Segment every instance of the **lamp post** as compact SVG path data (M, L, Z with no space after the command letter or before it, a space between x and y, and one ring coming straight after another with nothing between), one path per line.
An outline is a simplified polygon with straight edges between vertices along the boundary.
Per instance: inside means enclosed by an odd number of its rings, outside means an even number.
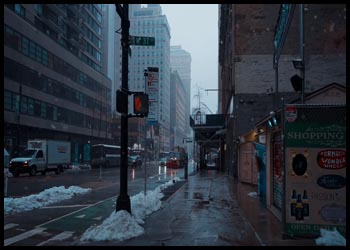
M292 78L291 76L291 82L293 87L296 92L301 91L301 101L302 105L304 103L305 83L305 60L304 49L305 45L304 36L304 9L303 4L300 4L300 55L300 59L296 59L292 61L295 69L299 69L300 71L300 76L296 75L295 74Z
M304 97L305 83L305 67L304 48L305 45L304 40L304 5L302 4L300 4L300 51L302 64L301 73L302 82L301 97L301 102L303 105L304 101Z

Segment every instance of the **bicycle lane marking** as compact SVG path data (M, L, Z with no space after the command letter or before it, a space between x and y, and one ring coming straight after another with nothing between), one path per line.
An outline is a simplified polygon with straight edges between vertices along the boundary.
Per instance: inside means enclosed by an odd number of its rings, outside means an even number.
M116 197L111 197L106 199L89 206L59 217L52 220L36 226L36 228L44 227L46 228L63 231L68 231L83 232L89 227L97 223L101 220L101 221L108 217L112 212L115 205Z
M48 229L63 231L71 231L79 233L85 232L89 227L93 225L97 225L101 224L104 220L110 216L113 211L115 211L117 196L111 197L75 211L39 225L35 226L35 228L39 228L44 227ZM149 183L149 188L153 189L160 185L159 181L153 180L154 181ZM131 191L130 189L130 196L136 194L140 192L140 190L136 191L137 190Z

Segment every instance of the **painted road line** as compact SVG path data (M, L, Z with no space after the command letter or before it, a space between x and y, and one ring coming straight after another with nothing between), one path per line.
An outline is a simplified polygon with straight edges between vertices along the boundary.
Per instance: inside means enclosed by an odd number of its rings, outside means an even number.
M47 229L45 228L36 228L26 232L4 240L4 246L6 246L10 245L14 243L30 237L36 234L38 234Z
M103 200L91 205L91 206L81 208L81 209L74 211L70 213L54 219L43 223L35 227L41 227L45 225L61 219L69 216L73 214L77 213L86 209L90 207L94 206L107 200L112 199L110 198L112 197L108 198L104 200Z
M81 207L85 207L95 205L93 204L82 204L80 205L67 205L57 206L53 206L41 207L38 209L43 209L58 208L68 208Z
M41 246L51 241L55 241L56 240L61 241L69 238L72 237L72 236L74 232L68 231L64 231L66 232L63 232L45 241L40 243L37 245L35 246Z
M87 215L83 214L82 215L76 216L74 217L76 218L80 218L80 219L85 217Z
M88 228L93 225L99 224L103 220L107 218L115 209L115 202L113 202L111 198L103 202L96 205L84 209L84 210L63 218L61 220L52 222L44 225L45 227L53 230L64 231L74 231L80 233L84 232ZM101 220L96 220L95 218L101 216Z
M10 229L19 225L20 224L8 223L10 224L6 224L4 227L4 230L6 230Z
M115 210L116 202L116 196L111 197L86 207L52 220L46 222L36 227L43 227L54 230L61 231L73 231L78 233L82 233L88 228L99 223L103 220L110 216L110 214ZM152 190L160 185L153 181L149 183L148 188ZM130 192L131 196L135 192ZM99 220L95 219L99 217L101 218Z

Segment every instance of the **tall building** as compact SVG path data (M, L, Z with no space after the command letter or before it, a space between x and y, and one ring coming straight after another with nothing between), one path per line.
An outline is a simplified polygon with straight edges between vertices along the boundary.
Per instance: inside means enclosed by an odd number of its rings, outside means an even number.
M116 91L121 88L122 76L122 58L121 37L121 33L117 31L121 29L121 19L117 13L115 4L105 4L103 10L104 10L103 15L105 22L105 27L104 31L105 37L108 42L106 44L108 53L103 54L103 56L107 61L107 75L111 80L111 109L112 117L111 132L113 140L113 144L120 145L120 128L121 114L116 111L116 100L117 102Z
M156 129L155 144L156 156L160 150L166 151L169 150L170 140L170 51L170 30L166 16L162 14L162 10L160 4L148 4L147 7L143 7L139 4L132 4L130 7L130 36L155 37L155 46L131 46L131 56L129 60L129 91L145 91L145 83L144 70L150 67L155 67L159 68L159 86L158 101L159 105L158 120L159 129ZM140 118L129 119L129 127L132 131L129 130L130 135L129 140L134 141L139 144L144 143L145 128L144 119Z
M192 129L190 127L189 119L191 112L191 61L192 61L190 53L183 49L182 49L180 45L175 46L170 46L170 61L171 69L177 71L180 77L185 88L185 94L186 92L185 101L185 128L184 128L186 136L189 137L191 133Z
M28 139L39 138L66 140L72 142L72 161L89 161L89 144L110 142L111 136L110 126L111 108L111 81L107 76L107 62L104 56L108 53L103 36L104 32L103 5L99 4L5 4L4 11L4 143L12 152L25 148Z
M305 76L305 94L310 93L334 82L346 87L346 6L342 4L303 4L304 24L302 30L300 23L300 7L297 3L288 29L282 30L287 34L278 65L277 70L273 67L274 53L274 39L277 32L276 28L279 20L285 20L285 9L281 10L282 5L272 4L221 4L219 10L219 89L229 89L219 93L219 112L225 114L227 118L225 125L227 129L226 139L227 143L225 158L225 164L232 175L237 175L238 150L239 136L249 133L255 129L255 124L272 111L281 107L281 97L283 97L285 104L300 97L300 93L295 92L290 80L293 75L299 73L299 69L294 68L292 61L301 57L300 33L304 32Z
M186 105L186 89L177 71L175 70L171 72L170 82L171 84L170 90L171 89L172 96L171 100L170 117L171 130L170 149L174 149L174 147L179 146L183 147L184 143L184 138L186 137L185 128L186 128L185 124L187 115L186 108L185 103Z

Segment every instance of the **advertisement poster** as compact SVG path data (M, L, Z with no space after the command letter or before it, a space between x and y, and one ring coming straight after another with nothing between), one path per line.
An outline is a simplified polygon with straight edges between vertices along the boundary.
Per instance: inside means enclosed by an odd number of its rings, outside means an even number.
M291 122L286 122L285 131L285 161L286 171L285 202L286 206L285 215L286 229L288 234L292 236L299 235L319 235L321 228L331 230L335 227L341 234L345 235L346 229L346 136L345 107L316 107L300 106L297 111L297 116L295 120Z
M158 102L159 102L158 98L159 92L159 69L157 68L152 67L148 67L146 83L146 93L148 94L149 98L149 111L148 116L146 119L146 123L149 125L157 125L158 121L159 106Z

